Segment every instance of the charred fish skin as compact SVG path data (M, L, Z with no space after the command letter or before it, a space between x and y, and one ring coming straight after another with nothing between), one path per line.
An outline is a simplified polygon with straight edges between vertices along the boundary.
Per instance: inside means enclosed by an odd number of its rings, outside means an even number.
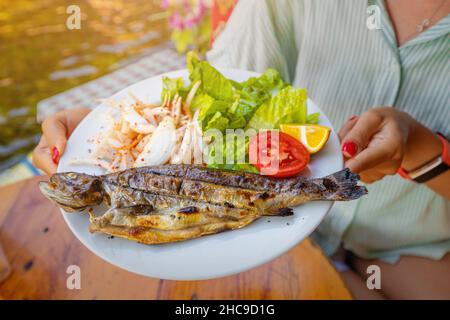
M163 175L153 172L149 167L143 170L137 169L130 170L105 176L105 181L112 184L118 184L135 189L158 194L193 199L200 201L213 203L218 205L230 207L241 208L256 211L264 211L264 200L268 198L273 198L277 195L272 191L249 189L225 185L225 183L217 184L206 181L190 179L190 174L185 175L189 170L182 170L168 171L171 175ZM216 171L207 171L202 175L207 175L211 172ZM217 182L215 178L210 180ZM234 175L236 178L240 175Z
M261 214L257 211L251 211L244 208L227 207L204 201L200 201L193 199L167 195L162 195L113 184L104 181L104 189L105 199L108 199L108 205L112 208L134 208L139 212L139 206L152 206L153 210L155 214L168 214L174 211L188 213L189 210L191 213L198 212L213 217L224 218L233 220L237 220L247 216L258 216ZM153 214L151 211L149 214Z
M148 175L152 177L159 176L182 178L184 180L189 180L205 182L213 184L238 188L260 191L280 192L291 189L293 185L297 184L299 180L308 180L303 177L298 177L282 179L268 177L252 173L213 169L201 166L189 165L176 165L171 164L167 165L134 168L129 170L111 174L111 178L121 182L129 183L134 183L138 185L143 183L143 179Z
M355 200L368 192L364 186L358 186L359 176L345 169L323 178L315 179L307 179L303 177L297 177L286 179L279 179L253 174L211 169L197 166L177 165L167 165L152 167L143 167L129 170L111 175L106 178L140 190L148 190L152 192L177 196L215 203L219 205L236 207L259 211L263 215L270 215L277 214L281 209L298 205L308 201L322 200L339 201Z
M271 202L279 202L279 196L274 189L284 192L288 191L290 187L298 184L299 180L306 181L306 179L299 177L295 179L284 179L283 182L274 178L264 177L254 174L238 173L230 171L221 171L198 166L176 165L167 165L163 166L137 168L105 176L105 180L148 192L193 199L228 207L242 208L259 212L263 215L277 215L278 209L268 210L265 209L272 206Z

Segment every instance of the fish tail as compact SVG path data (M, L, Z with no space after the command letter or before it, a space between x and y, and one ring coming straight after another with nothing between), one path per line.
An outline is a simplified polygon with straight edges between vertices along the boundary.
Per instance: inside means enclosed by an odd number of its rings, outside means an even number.
M352 172L347 168L320 179L315 179L314 182L320 189L320 200L343 201L354 200L359 198L368 193L366 187L358 185L358 182L360 178L358 174Z

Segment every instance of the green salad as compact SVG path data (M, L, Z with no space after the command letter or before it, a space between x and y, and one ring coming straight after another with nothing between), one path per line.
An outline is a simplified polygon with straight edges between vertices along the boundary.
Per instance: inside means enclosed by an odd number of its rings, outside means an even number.
M223 132L227 129L279 129L280 124L290 123L295 124L317 124L319 120L319 113L307 114L307 90L295 88L283 81L277 70L268 69L258 77L252 77L243 82L237 82L227 78L206 61L202 61L194 52L189 52L187 56L190 84L184 83L183 78L173 78L163 77L162 101L166 97L181 96L188 106L192 115L198 110L198 120L204 132L211 129L219 130ZM212 160L208 160L208 167L256 172L252 164L236 164L217 163ZM239 157L239 150L247 150L235 145L232 147L223 145L226 150L235 150L235 158ZM216 151L211 147L210 152L213 156ZM215 159L212 155L209 159Z

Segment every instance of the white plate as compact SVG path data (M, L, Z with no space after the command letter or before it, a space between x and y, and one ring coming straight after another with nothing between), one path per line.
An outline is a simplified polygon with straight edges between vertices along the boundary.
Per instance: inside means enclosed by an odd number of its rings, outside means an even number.
M288 217L264 217L244 228L177 243L157 245L145 245L122 239L116 237L112 239L103 234L91 234L88 230L88 216L84 214L63 212L67 224L78 239L95 254L114 265L135 273L156 278L179 280L194 280L216 278L241 272L265 263L279 256L293 247L314 231L331 207L333 202L319 201L304 204L294 209L295 215ZM72 159L89 156L88 149L93 148L87 141L101 131L106 118L101 115L110 107L102 104L92 111L80 124L69 139L66 150L60 161L58 172L74 171L100 175L100 169L94 167L69 165ZM343 169L343 164L338 137L333 130L326 146L319 154L313 156L309 167L311 177L321 177ZM129 91L145 102L159 102L162 88L161 77L184 77L188 83L187 70L180 70L144 80L124 89L110 98L115 99L126 99ZM243 81L256 74L252 72L230 69L219 70L227 77L237 81ZM320 123L331 127L330 123L324 114L312 101L308 100L308 113L321 112Z

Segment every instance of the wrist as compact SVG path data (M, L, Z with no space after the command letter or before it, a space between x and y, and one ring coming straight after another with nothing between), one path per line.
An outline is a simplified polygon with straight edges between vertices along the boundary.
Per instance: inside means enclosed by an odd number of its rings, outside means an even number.
M433 132L418 122L412 119L406 144L403 160L401 166L407 171L415 170L436 158L442 154L442 144L438 136Z

